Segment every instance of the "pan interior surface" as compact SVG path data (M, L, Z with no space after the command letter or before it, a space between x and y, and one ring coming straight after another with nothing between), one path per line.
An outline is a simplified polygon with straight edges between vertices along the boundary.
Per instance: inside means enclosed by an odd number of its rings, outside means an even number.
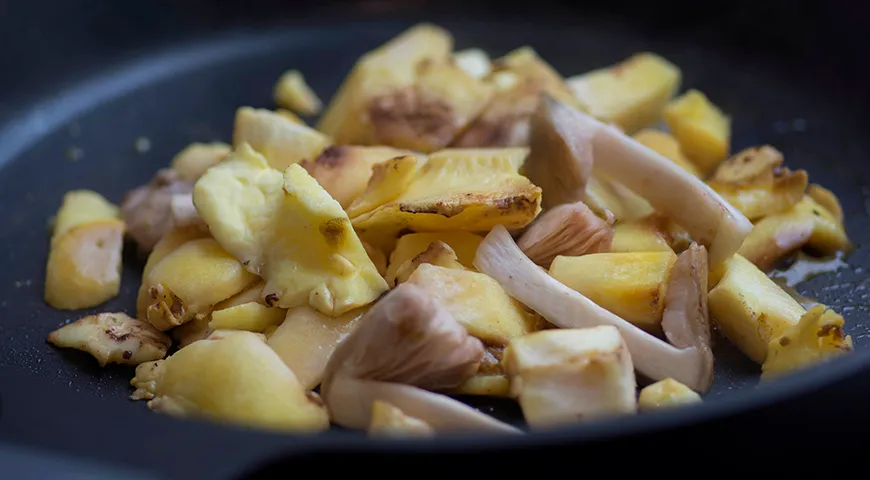
M0 355L0 367L25 372L27 376L114 402L125 402L133 369L114 366L101 369L87 353L52 348L44 341L48 333L66 322L103 310L133 312L143 262L129 245L125 250L123 280L120 295L103 306L79 312L60 312L47 307L42 299L50 220L68 189L94 189L117 203L128 190L148 181L157 169L167 165L174 154L191 142L230 141L235 108L246 105L273 109L272 88L280 73L291 68L301 70L321 98L328 99L360 55L391 38L408 25L359 23L328 27L292 28L263 32L242 32L152 53L106 69L105 73L33 105L0 128L0 249L5 259L0 292L0 326L5 344ZM843 313L861 361L870 360L865 354L870 318L868 305L870 252L866 246L870 236L870 185L860 167L870 149L870 142L847 112L850 106L835 94L794 82L794 72L781 70L762 59L600 27L542 28L531 25L476 25L442 23L456 38L457 48L479 47L496 56L527 43L566 77L604 66L643 50L659 53L683 69L683 88L700 88L733 119L732 151L759 144L771 144L784 153L788 167L808 170L811 181L827 186L841 198L849 234L857 247L842 270L805 281L797 290ZM716 403L756 386L760 369L722 339L716 343L716 376L707 403ZM517 407L477 398L471 403L503 419L519 421ZM143 403L129 403L127 409L146 409ZM566 48L566 43L574 46L591 45L595 48ZM839 361L822 368L840 368Z

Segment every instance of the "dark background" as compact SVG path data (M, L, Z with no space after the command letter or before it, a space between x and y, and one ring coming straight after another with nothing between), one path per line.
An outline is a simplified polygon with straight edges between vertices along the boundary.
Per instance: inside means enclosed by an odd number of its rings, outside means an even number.
M793 72L794 81L848 97L852 109L842 113L869 120L867 82L870 75L865 7L858 1L676 1L634 2L615 0L593 2L540 0L520 3L484 1L318 1L90 0L22 1L0 0L0 126L32 103L122 61L172 44L229 31L243 32L283 25L304 24L311 19L333 23L366 18L429 20L468 18L569 24L579 18L595 18L660 38L718 50L763 57ZM397 457L391 453L361 451L279 460L284 444L261 435L262 444L240 443L233 450L210 450L210 444L231 444L238 433L233 429L219 430L196 424L179 425L143 410L135 414L137 426L149 421L177 434L161 440L160 457L135 461L134 439L144 434L124 424L130 414L122 403L105 401L103 418L97 423L74 415L93 399L83 396L55 397L49 387L25 397L10 394L20 378L4 373L0 376L0 439L8 446L0 448L0 478L99 478L97 463L134 465L151 464L166 477L221 477L260 467L268 458L291 475L325 474L346 464L361 472L376 465L379 472L430 473L470 460L490 475L504 475L512 466L537 462L554 476L556 468L570 468L576 475L589 474L588 466L576 460L579 452L587 459L628 451L635 462L616 462L619 472L627 473L633 466L654 474L653 458L664 462L665 471L675 472L690 454L721 473L731 469L754 470L754 461L784 471L793 466L829 465L831 474L840 468L840 455L870 451L862 433L870 423L870 375L849 379L821 392L724 421L708 422L655 434L589 444L547 448L545 461L530 452L495 451L475 453L473 457ZM64 424L33 423L33 418L9 418L4 411L67 411ZM49 457L7 447L25 443L48 447L53 455L66 450L70 457ZM107 478L134 478L132 474L113 470L101 472ZM88 464L66 463L87 453ZM801 458L795 454L812 449L816 454Z

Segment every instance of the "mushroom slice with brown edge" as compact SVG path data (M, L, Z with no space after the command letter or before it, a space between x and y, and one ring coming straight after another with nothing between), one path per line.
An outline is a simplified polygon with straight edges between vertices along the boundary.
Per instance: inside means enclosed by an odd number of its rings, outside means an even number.
M572 115L561 117L572 123L563 129L578 132L590 143L595 169L621 183L646 199L655 210L668 216L687 231L694 239L708 248L711 267L716 267L729 258L737 251L752 228L752 224L737 210L720 197L713 189L663 156L639 143L613 127L605 124L584 113L575 110ZM559 101L545 95L541 101L555 103ZM563 104L560 108L572 108Z
M708 269L706 248L693 243L687 250L681 253L671 270L667 291L664 301L664 311L661 325L665 335L669 342L678 348L696 347L705 376L700 378L699 391L706 392L712 384L713 378L714 357L711 348L711 329L707 303Z
M166 168L158 171L149 183L136 188L128 192L124 197L120 206L122 218L127 226L127 234L138 246L141 252L148 253L163 236L175 227L175 219L181 211L173 211L173 198L178 194L191 194L193 187L193 182L182 179L178 172L172 169ZM176 204L175 209L182 205Z
M512 433L518 430L447 396L425 390L446 390L456 387L476 373L484 351L483 345L473 337L444 309L421 289L411 284L403 284L389 292L364 315L353 332L338 347L328 362L321 387L321 392L335 423L346 427L364 429L371 423L373 403L379 400L392 404L406 414L429 424L438 433L449 431L473 429Z
M521 250L538 265L547 268L556 256L577 256L592 253L609 252L614 233L612 226L614 220L611 215L606 221L600 218L582 202L560 205L543 213L532 222L517 242Z
M171 344L170 338L157 330L146 322L132 318L123 313L103 313L87 316L64 326L50 333L47 339L49 343L62 348L73 348L85 351L94 356L102 367L110 363L134 365L161 359L165 356Z
M617 327L628 346L635 368L642 374L653 380L660 380L671 377L697 390L704 386L707 374L701 353L696 347L678 348L659 339L606 310L582 295L554 279L525 256L504 227L498 225L487 236L478 249L474 264L478 270L498 281L507 293L541 315L550 322L562 328L585 328L603 325L611 325Z
M591 328L545 330L512 340L505 353L505 368L511 380L511 393L518 398L526 421L532 428L549 427L574 421L634 413L637 409L635 394L636 382L630 354L617 328L607 325Z

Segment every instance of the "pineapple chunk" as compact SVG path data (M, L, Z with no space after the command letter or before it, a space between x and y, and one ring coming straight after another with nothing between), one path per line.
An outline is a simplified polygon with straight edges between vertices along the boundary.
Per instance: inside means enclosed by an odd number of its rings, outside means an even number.
M372 405L371 412L371 421L368 431L369 436L376 437L401 438L412 437L429 437L434 436L435 432L433 428L425 422L417 418L409 416L393 405L380 400L375 400Z
M98 193L88 190L74 190L68 192L64 195L62 204L53 222L53 238L58 238L64 233L76 227L99 221L119 218L119 209Z
M364 307L347 312L337 317L333 318L320 313L308 306L302 306L289 310L284 321L269 338L268 344L294 373L306 389L312 389L321 383L327 362L341 341L349 335L368 308Z
M521 228L533 220L541 210L541 190L516 171L514 164L499 151L494 151L494 155L469 158L465 156L454 157L435 154L419 168L411 167L415 172L402 178L407 182L399 195L387 201L401 185L386 181L378 182L373 178L367 191L347 210L354 226L363 238L386 251L391 250L396 237L404 229L415 231L446 231L451 230L484 231L499 223L509 228Z
M270 166L282 171L292 164L296 164L305 159L313 159L323 151L331 142L329 138L321 133L309 127L293 122L282 115L265 109L256 109L249 107L240 107L236 113L233 134L233 146L236 150L243 144L247 144L266 158Z
M723 274L716 287L711 290L708 297L708 305L711 316L718 326L721 333L751 359L760 365L765 361L770 341L778 337L789 327L798 323L805 311L801 305L771 280L760 270L748 260L737 253L727 263Z
M665 59L652 53L639 53L615 65L572 77L567 80L575 95L587 108L588 113L607 123L614 123L627 133L631 134L658 121L666 105L679 89L681 78L681 70Z
M209 328L213 330L243 330L260 333L270 326L275 326L279 324L283 321L286 314L286 309L268 307L259 303L254 302L250 302L228 308L212 312Z
M526 147L508 147L506 148L446 148L433 153L428 156L430 160L442 161L443 158L448 161L473 163L480 162L487 162L494 158L500 164L505 161L513 166L514 172L519 172L522 168L531 150Z
M610 326L599 326L594 328L545 330L512 340L505 353L505 368L510 378L512 394L518 399L527 423L533 428L550 427L577 421L632 413L636 411L634 368L627 348L617 328Z
M762 380L767 380L783 374L804 368L852 351L853 346L851 337L844 334L843 328L845 323L843 317L822 305L816 305L804 314L796 325L789 326L776 338L769 342L767 356L762 366Z
M700 395L688 387L670 377L647 386L641 390L638 401L638 405L641 411L646 411L702 402Z
M452 53L453 62L468 75L473 78L480 79L484 78L490 73L492 66L489 56L483 50L475 48L471 48Z
M164 358L171 344L170 338L147 323L130 317L123 313L102 313L95 315L90 315L68 324L50 333L47 339L49 343L62 348L73 348L85 351L94 356L102 367L110 363L134 365Z
M307 84L302 73L297 70L290 70L281 75L274 88L273 96L276 104L281 107L306 115L314 115L319 114L323 104L316 94Z
M294 123L305 126L308 124L301 118L290 110L278 108L275 112Z
M143 268L142 278L137 299L137 317L141 319L146 318L146 312L151 300L149 293L150 286L147 280L148 273L162 260L168 255L182 245L192 240L206 238L208 234L198 227L182 227L171 230L158 241L149 255Z
M640 252L664 252L673 251L670 243L668 234L659 221L655 221L655 217L649 217L644 219L628 222L617 223L614 227L614 232L610 252L615 253Z
M345 209L359 196L365 191L368 182L372 175L372 166L400 156L412 155L411 151L379 146L370 147L366 146L335 145L327 148L318 156L312 160L305 160L299 164L307 170L330 195Z
M194 182L211 167L218 164L222 160L230 153L231 147L227 144L218 142L210 143L202 143L196 142L187 146L174 157L171 162L171 168L177 172L180 179L187 182Z
M304 388L293 373L256 333L237 331L219 340L204 340L196 342L172 355L162 363L162 373L156 381L155 398L147 404L156 411L179 416L196 416L239 425L280 430L303 431L320 431L328 428L329 420L326 410L318 398Z
M843 211L840 203L836 195L831 191L817 184L810 184L807 190L807 195L831 214L836 221L842 224L844 217Z
M633 138L643 145L653 150L672 161L677 165L691 174L697 177L701 176L699 169L687 158L681 149L678 141L670 134L656 130L650 129L645 129L635 134Z
M609 211L618 222L624 222L636 220L653 214L654 210L648 201L622 184L603 174L595 172L587 184L585 197L583 201L600 216L605 217Z
M851 249L852 245L841 218L838 219L838 212L828 210L807 194L794 208L806 215L812 215L813 221L813 230L807 241L807 247L824 255Z
M151 324L162 331L181 325L199 316L207 315L215 304L238 293L256 281L256 276L246 271L240 263L222 248L213 238L203 238L189 241L167 255L150 269L143 282L148 285L149 303L146 309L146 317Z
M448 392L452 395L466 395L506 397L510 396L510 382L504 370L502 362L504 354L504 348L494 347L487 347L484 355L480 362L478 370L476 374L462 383L457 387Z
M421 264L406 282L420 287L441 303L448 312L474 336L491 345L500 346L506 345L510 339L530 333L534 325L534 319L526 312L521 304L507 295L498 283L487 275L471 271L451 269L429 264Z
M730 118L723 114L702 92L695 90L690 90L667 105L664 111L664 118L670 130L679 142L683 151L695 164L703 174L709 173L728 155L730 139Z
M455 252L445 242L436 241L429 245L427 249L412 259L405 262L397 270L395 279L388 279L388 284L393 285L405 282L422 263L430 264L452 269L467 270L458 260Z
M136 389L130 396L130 400L149 400L154 398L156 391L156 385L163 373L163 367L165 360L160 359L154 361L142 363L136 367L134 377L129 383Z
M268 166L264 158L244 144L218 166L211 169L198 181L194 189L194 202L214 237L229 252L242 261L248 270L259 274L267 283L263 291L267 305L288 308L309 304L323 313L335 316L372 302L388 287L367 254L340 205L299 165L290 165L283 175Z
M318 124L317 129L332 137L337 144L373 144L373 126L368 117L368 109L375 98L387 96L405 88L414 88L417 66L423 62L440 63L449 61L453 40L447 31L433 25L423 23L410 28L377 49L362 56L340 86Z
M659 332L670 270L677 258L673 251L658 252L613 253L591 254L578 257L557 257L551 265L550 274L557 280L587 297L594 302L622 318L648 331Z
M446 244L454 251L458 262L468 269L476 271L473 266L474 258L478 247L483 240L481 236L473 233L461 231L445 231L443 232L419 233L406 234L400 237L396 243L395 248L390 255L389 265L385 276L388 282L395 279L397 271L402 265L416 257L428 249L433 242L442 242Z
M399 197L405 192L417 173L419 165L423 160L413 155L403 155L372 166L371 176L364 192L355 199L346 209L347 215L352 218L371 212L379 207L392 201Z

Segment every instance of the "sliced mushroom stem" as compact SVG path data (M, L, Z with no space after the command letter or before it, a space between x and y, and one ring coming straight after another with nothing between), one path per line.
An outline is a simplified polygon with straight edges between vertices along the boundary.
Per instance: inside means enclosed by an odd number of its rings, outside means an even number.
M340 375L332 379L329 395L326 400L334 422L345 427L363 429L368 427L371 417L372 405L378 400L389 403L400 409L405 414L423 421L429 425L438 433L474 430L484 432L513 433L522 433L519 429L500 421L446 395L430 392L410 385L357 379Z
M572 129L584 132L583 136L591 142L595 169L615 179L646 199L656 210L668 216L688 231L692 238L709 248L710 266L714 268L732 256L752 229L752 225L746 217L729 204L710 187L660 154L636 141L612 126L603 123L584 113L578 111L570 117L574 122ZM544 102L559 102L551 97L544 96Z
M679 349L647 333L596 304L584 296L554 279L522 253L504 226L497 226L487 236L478 248L474 264L477 269L498 281L507 293L538 313L552 323L563 328L585 328L603 325L611 325L618 328L627 345L636 369L642 374L654 380L661 380L670 377L698 391L704 386L706 373L700 352L694 347Z

